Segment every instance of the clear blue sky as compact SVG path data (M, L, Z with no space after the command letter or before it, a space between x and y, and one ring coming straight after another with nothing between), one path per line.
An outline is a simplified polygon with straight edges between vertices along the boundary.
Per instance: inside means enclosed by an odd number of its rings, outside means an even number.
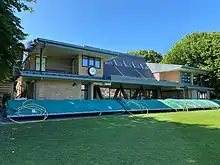
M33 14L25 13L19 14L22 20L22 24L26 32L31 35L27 39L27 41L37 37L39 37L66 42L83 45L83 44L123 52L142 49L153 49L164 54L172 47L175 42L180 40L185 35L197 31L220 31L220 0L39 0L36 4L32 5L35 11Z

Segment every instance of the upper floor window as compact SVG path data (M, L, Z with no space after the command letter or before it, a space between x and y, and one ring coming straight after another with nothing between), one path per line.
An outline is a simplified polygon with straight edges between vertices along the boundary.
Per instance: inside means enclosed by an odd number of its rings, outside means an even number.
M89 66L94 66L94 60L95 62L94 58L90 57L89 60Z
M83 67L87 67L92 66L98 69L102 68L101 67L101 62L100 58L91 57L83 56L82 59L82 65Z
M83 67L87 67L88 65L88 57L84 56L83 55L82 61L82 65Z
M36 58L36 71L40 71L40 58L38 55ZM44 56L42 59L42 71L45 71L46 69L46 59Z
M101 63L100 59L96 58L95 61L95 68L101 68Z
M181 81L184 83L191 83L191 77L190 73L185 72L181 72Z

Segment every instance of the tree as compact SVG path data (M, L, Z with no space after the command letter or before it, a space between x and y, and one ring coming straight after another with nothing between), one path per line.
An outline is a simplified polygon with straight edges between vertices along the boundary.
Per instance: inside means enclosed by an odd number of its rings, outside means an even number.
M220 33L218 32L210 32L212 33L204 32L199 32L197 33L193 33L189 35L186 35L181 41L176 43L172 49L165 55L161 63L175 64L188 65L186 66L198 67L202 69L206 69L210 72L209 73L208 75L204 76L205 81L207 85L214 88L215 97L216 96L220 94Z
M11 75L13 66L17 64L15 63L22 58L24 47L22 40L24 40L27 35L23 31L23 29L21 25L21 20L15 14L15 13L29 10L28 11L32 12L32 8L28 7L26 3L35 2L35 0L0 0L0 71L1 69L0 76L0 81L5 79L6 78Z
M138 50L140 51L128 52L128 54L131 54L140 56L144 57L146 62L155 63L160 63L162 59L163 58L161 54L153 50Z

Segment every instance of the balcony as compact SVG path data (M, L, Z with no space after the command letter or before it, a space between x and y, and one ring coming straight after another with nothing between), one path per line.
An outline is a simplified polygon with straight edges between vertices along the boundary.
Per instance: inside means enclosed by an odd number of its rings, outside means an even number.
M57 65L52 65L46 66L45 71L48 72L58 73L69 74L75 74L77 73L74 68L73 66L70 66L62 64L55 64Z
M77 68L73 66L63 65L65 64L58 64L54 65L46 66L46 68L43 67L42 70L44 72L56 73L69 74L77 74ZM39 71L39 68L34 69L29 67L24 67L23 71L24 70L35 71Z

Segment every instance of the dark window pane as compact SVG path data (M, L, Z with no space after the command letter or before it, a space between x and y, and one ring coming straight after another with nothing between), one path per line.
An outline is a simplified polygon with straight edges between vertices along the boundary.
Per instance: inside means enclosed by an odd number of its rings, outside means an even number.
M100 59L95 59L95 67L97 68L101 68L101 64Z
M182 82L186 83L190 83L191 81L191 77L190 73L182 72L181 73L181 78Z
M82 62L82 66L87 67L88 65L88 58L84 56L83 57Z

